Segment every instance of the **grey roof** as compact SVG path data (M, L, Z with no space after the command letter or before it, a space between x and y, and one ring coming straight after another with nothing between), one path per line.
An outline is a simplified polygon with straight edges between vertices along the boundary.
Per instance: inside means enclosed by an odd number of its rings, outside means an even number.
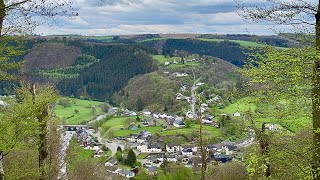
M152 167L148 167L147 170L150 172L154 172L158 169L154 166L150 166Z
M149 145L150 148L156 148L160 149L164 148L164 143L160 142L155 142Z
M192 149L190 148L186 148L181 151L185 152L192 152Z

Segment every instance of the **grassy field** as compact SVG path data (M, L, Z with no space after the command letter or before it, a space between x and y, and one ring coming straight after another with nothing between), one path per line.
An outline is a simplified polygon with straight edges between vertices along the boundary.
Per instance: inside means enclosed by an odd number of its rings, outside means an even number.
M162 129L162 127L158 126L150 127L146 127L140 126L142 127L137 129L139 130L129 130L127 129L121 130L121 128L124 128L124 124L127 119L130 119L135 120L136 117L117 117L113 118L104 123L101 127L102 128L102 132L105 136L108 132L108 131L113 130L114 132L114 136L117 137L128 136L126 135L134 134L143 130L146 130L152 133L153 134L161 131ZM136 122L136 125L141 125L141 122ZM139 117L142 118L143 120L143 117Z
M147 131L151 132L151 134L159 133L159 134L164 136L169 135L182 135L191 134L199 130L199 125L197 124L191 124L190 128L182 128L178 129L166 130L164 131L162 127L159 125L151 127L145 127L141 126L138 130L130 130L126 129L122 130L120 129L124 127L124 122L128 119L135 119L135 117L116 117L111 119L106 122L101 126L102 131L105 135L109 132L108 131L112 130L114 131L114 135L115 137L119 137L128 136L128 135L137 133L143 130L147 130ZM205 130L208 134L216 137L221 136L221 134L220 130L214 127L210 126L204 126L204 132ZM142 123L138 122L137 125ZM107 131L102 130L107 129Z
M167 63L168 59L163 55L152 55L152 58L159 62L161 64L165 64L166 61Z
M253 112L256 110L256 105L250 101L253 99L249 97L247 97L239 99L236 103L234 103L229 105L225 108L218 111L221 113L225 113L229 115L233 115L234 113L238 111L242 114L247 111L250 110Z
M102 113L102 111L100 107L98 107L102 102L93 101L76 99L70 98L71 100L70 106L66 107L60 106L62 105L57 105L54 110L55 113L59 118L64 119L66 124L71 124L73 125L85 123L93 118L97 115ZM92 114L92 107L90 106L96 106L96 115ZM80 111L77 113L74 111L76 110Z
M200 127L200 125L196 124L192 124L191 123L190 128L184 128L168 130L161 132L160 131L160 135L166 136L167 135L183 135L192 134L198 131ZM215 127L209 126L204 125L203 127L203 131L207 133L206 134L205 136L210 136L218 137L222 135L220 129Z
M220 39L215 39L201 38L197 38L198 40L212 42L221 42L227 40L231 42L234 42L240 44L240 46L249 48L249 47L253 48L251 47L260 47L264 45L262 44L251 41L236 40Z
M258 116L255 113L256 107L257 109L256 104L252 103L251 101L251 97L247 97L239 99L236 103L234 103L229 105L225 108L219 110L219 113L225 113L229 115L229 116L233 116L233 112L234 113L238 111L243 115L246 111L251 110L252 113L257 127L261 127L262 123L273 123L277 125L281 128L284 128L291 132L296 132L300 129L304 127L311 127L311 119L306 116L304 117L290 117L283 119L277 119L270 117L271 118L267 117L262 118ZM246 122L248 126L252 124L250 122Z

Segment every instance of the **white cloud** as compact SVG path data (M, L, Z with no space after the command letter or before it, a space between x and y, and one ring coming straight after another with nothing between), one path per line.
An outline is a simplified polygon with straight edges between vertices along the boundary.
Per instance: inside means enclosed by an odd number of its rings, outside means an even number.
M270 25L249 24L236 14L236 3L232 0L74 0L74 7L80 15L74 20L63 18L58 19L64 25L61 27L48 27L44 25L37 28L35 33L48 34L71 34L94 35L129 34L154 33L234 33L244 33L273 34L269 29ZM239 1L252 3L262 1L260 0L241 0Z

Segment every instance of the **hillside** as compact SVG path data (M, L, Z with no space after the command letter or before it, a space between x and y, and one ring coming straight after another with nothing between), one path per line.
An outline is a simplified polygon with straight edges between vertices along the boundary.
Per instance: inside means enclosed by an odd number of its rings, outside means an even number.
M36 67L39 68L62 68L70 65L74 63L81 53L81 49L73 46L67 46L63 43L52 43L44 42L46 43L41 43L34 46L30 51L24 58L26 62L25 64L25 68L30 70Z
M123 101L122 105L130 109L138 109L138 101L141 100L145 108L151 111L156 111L160 112L165 111L172 112L177 114L186 112L189 108L189 103L185 100L176 99L177 93L181 93L185 97L190 96L190 88L193 83L193 72L197 78L200 78L203 85L198 88L199 93L203 93L206 98L210 99L211 96L219 96L225 100L230 99L230 93L233 88L241 87L240 78L236 71L236 66L233 65L223 60L206 56L200 57L197 62L187 62L183 63L181 62L167 66L162 66L160 70L131 79L126 87L122 91L115 93L112 100L115 104L119 105ZM179 76L179 74L184 74L183 76Z

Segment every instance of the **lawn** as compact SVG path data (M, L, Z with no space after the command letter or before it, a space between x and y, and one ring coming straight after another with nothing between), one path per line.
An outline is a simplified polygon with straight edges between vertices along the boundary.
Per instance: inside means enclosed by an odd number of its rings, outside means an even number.
M147 130L148 131L152 134L159 133L159 134L164 136L169 135L176 135L191 134L199 130L199 125L197 124L191 124L191 128L181 128L179 129L165 130L165 132L161 126L144 127L142 126L136 130L131 130L125 129L123 130L119 129L124 127L123 125L126 120L132 118L130 119L135 119L135 117L116 117L107 121L100 127L102 127L102 131L105 135L109 132L107 131L113 130L114 132L114 137L120 137L127 136L131 134L135 134L143 130ZM222 135L221 134L220 130L214 127L210 126L204 126L204 131L206 131L212 135L217 137ZM105 134L103 129L107 129L106 133ZM136 125L141 124L139 121Z
M97 115L102 113L101 107L97 107L103 102L85 100L70 98L71 100L70 106L66 107L60 106L62 105L57 105L54 110L55 113L59 118L64 119L66 124L70 124L75 125L84 123L90 120L96 116ZM92 107L90 107L94 105L96 106L96 115L92 114ZM74 111L78 110L78 112Z
M184 128L168 130L161 132L160 131L160 135L164 136L169 135L183 135L192 134L198 131L200 127L200 125L198 124L192 124L191 123L190 128ZM204 125L203 127L203 131L208 133L210 133L204 136L211 136L209 135L216 137L220 137L222 135L220 129L212 126L208 126Z
M240 99L235 103L231 104L226 107L227 108L221 109L218 111L221 113L225 113L229 115L233 115L234 113L238 111L242 114L250 109L253 113L256 108L256 106L251 100L253 99L250 97L245 97Z
M161 64L166 64L164 63L168 61L168 58L167 58L163 55L152 55L152 58L159 62Z
M137 117L115 117L105 122L101 127L102 128L102 132L105 136L108 132L108 131L113 130L114 132L114 136L117 137L126 136L132 134L134 134L143 130L146 130L152 133L153 134L161 131L162 129L162 127L158 126L150 127L146 127L140 126L142 127L137 129L139 130L130 130L126 129L122 130L120 129L124 127L124 122L128 119L136 120L134 119ZM141 122L136 122L137 125L141 124ZM139 117L143 119L145 117Z

